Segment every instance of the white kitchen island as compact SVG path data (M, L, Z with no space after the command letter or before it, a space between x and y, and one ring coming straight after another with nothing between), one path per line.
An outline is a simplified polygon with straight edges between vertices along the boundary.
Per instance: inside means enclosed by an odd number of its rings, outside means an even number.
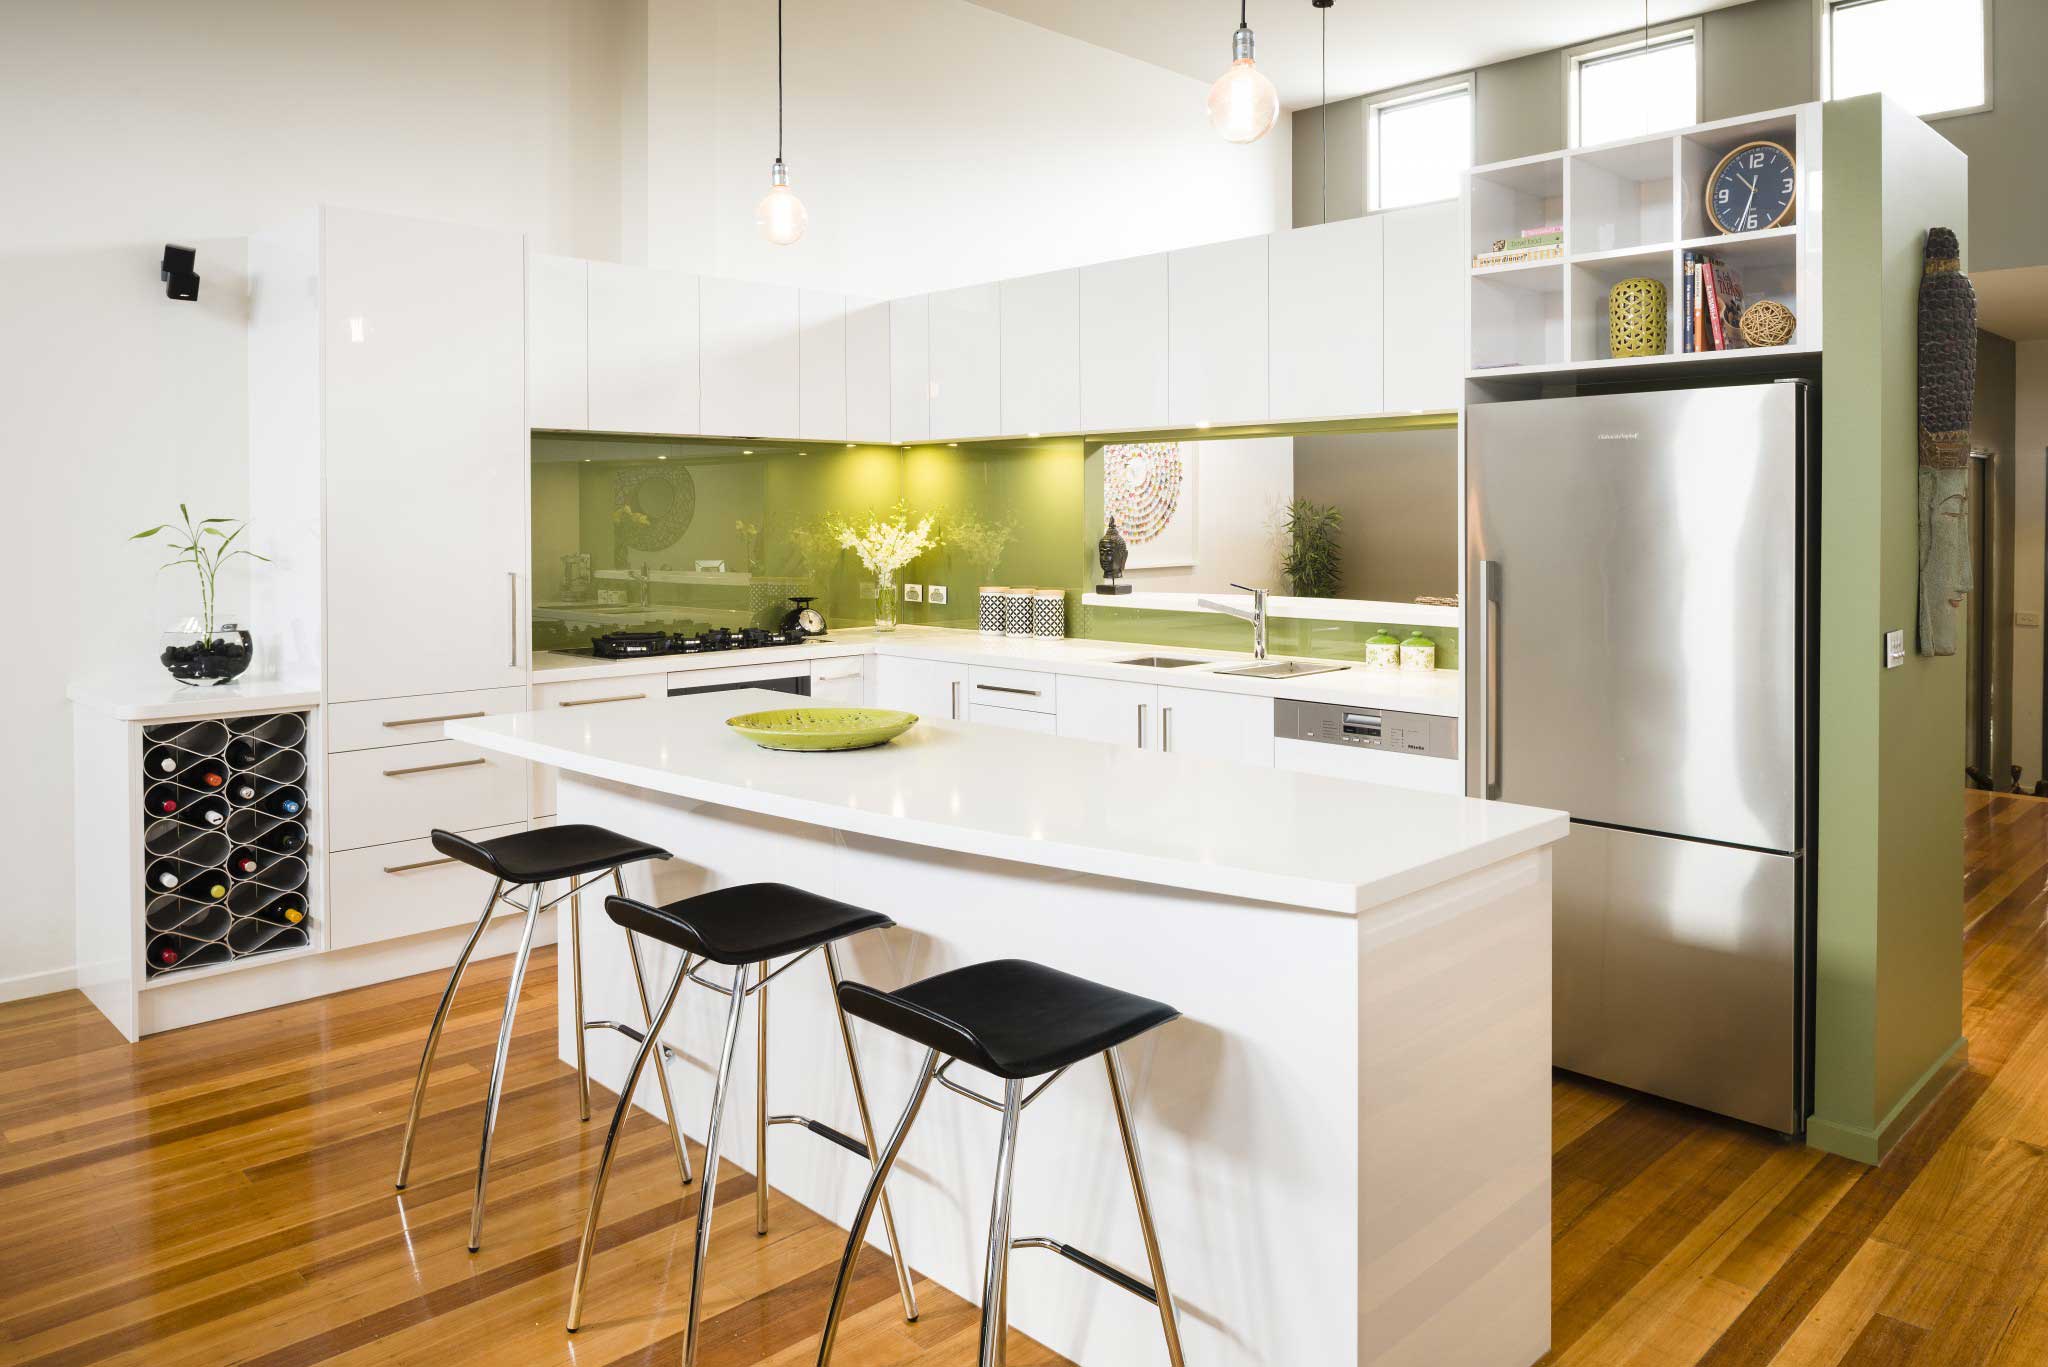
M630 893L663 902L733 883L779 880L889 913L899 928L850 940L841 950L847 976L887 988L985 958L1023 957L1175 1004L1184 1017L1125 1047L1149 1181L1189 1362L1204 1367L1335 1367L1356 1362L1441 1367L1528 1367L1549 1342L1551 851L1568 829L1565 814L968 724L925 721L885 748L838 754L770 753L726 731L726 716L792 703L787 695L744 691L450 723L449 737L560 769L559 820L599 824L672 850L674 860L627 870ZM1027 1112L1016 1163L1015 1234L1053 1237L1130 1268L1145 1262L1102 1070L1075 1069ZM972 1301L978 1298L999 1118L935 1090L890 1181L899 1229L913 1267ZM1011 1260L1010 1323L1084 1367L1165 1363L1150 1306L1046 1253L1021 1249ZM770 988L771 1111L801 1113L858 1132L822 966L803 965ZM844 1225L867 1175L863 1164L835 1146L770 1130L770 1185ZM686 1129L702 1137L725 1000L688 987L665 1033L681 1055L670 1067ZM582 927L588 1016L640 1019L622 935L590 900ZM907 1096L922 1049L863 1025L857 1034L877 1126L886 1130ZM740 1062L722 1148L727 1162L757 1172L752 1067ZM604 1275L600 1253L586 1317L634 1314L658 1290ZM609 1032L591 1033L593 1077L616 1087L632 1046ZM657 946L646 958L658 994L675 961ZM559 1046L573 1060L574 1019L561 992ZM635 1100L659 1123L652 1077Z

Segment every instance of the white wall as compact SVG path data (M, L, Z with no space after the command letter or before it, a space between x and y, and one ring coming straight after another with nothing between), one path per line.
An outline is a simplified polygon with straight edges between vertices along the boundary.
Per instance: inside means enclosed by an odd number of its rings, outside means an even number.
M2048 541L2048 432L2048 340L2017 345L2016 403L2015 540L2013 606L2015 613L2048 613L2044 541ZM2014 629L2012 760L2023 768L2023 781L2029 788L2044 777L2043 734L2043 647L2048 627Z
M0 851L14 881L9 914L0 918L0 999L64 985L72 958L68 677L152 660L158 630L189 610L189 585L124 537L186 502L224 516L248 511L244 238L327 201L522 230L546 253L684 263L701 270L889 295L1264 231L1286 222L1284 129L1254 149L1230 148L1208 133L1198 83L954 0L851 6L835 0L789 0L790 164L813 214L811 235L787 252L761 243L750 221L773 154L773 6L747 0L303 0L257 6L228 0L70 0L10 7L0 50L0 395L6 396L6 468L15 475L17 630L31 655L7 672L5 759L17 782L0 799ZM200 247L198 304L165 300L155 266L166 239Z

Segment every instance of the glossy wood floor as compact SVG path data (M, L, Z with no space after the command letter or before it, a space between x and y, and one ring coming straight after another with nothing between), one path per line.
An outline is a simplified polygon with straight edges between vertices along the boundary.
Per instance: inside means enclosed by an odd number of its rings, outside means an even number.
M553 956L531 974L499 1136L484 1252L464 1251L478 1108L502 997L504 963L479 965L445 1036L411 1191L400 1199L389 1184L420 1035L440 983L422 977L126 1045L73 993L0 1007L0 1362L10 1367L111 1363L198 1367L220 1364L669 1364L677 1362L695 1196L679 1197L662 1132L650 1121L631 1127L614 1176L585 1329L571 1339L560 1330L584 1193L603 1125L576 1123L573 1074L553 1060ZM1966 1017L1971 1064L1881 1170L1836 1160L1729 1123L1570 1078L1555 1082L1555 1350L1547 1362L1641 1367L2048 1363L2048 801L1972 794L1968 827ZM841 1235L778 1198L768 1239L752 1235L750 1177L727 1167L720 1187L703 1367L808 1365ZM837 1361L847 1367L957 1367L975 1360L975 1310L926 1281L920 1323L902 1323L887 1261L868 1255ZM1013 1334L1014 1367L1062 1362Z

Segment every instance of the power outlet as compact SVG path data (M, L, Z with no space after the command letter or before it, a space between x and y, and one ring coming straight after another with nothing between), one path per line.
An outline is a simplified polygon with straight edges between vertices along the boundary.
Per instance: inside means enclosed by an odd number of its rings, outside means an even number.
M923 585L914 583L908 583L903 586L902 594L904 603L922 603L924 599Z
M2020 611L2015 613L2015 626L2019 628L2040 628L2042 621L2042 614L2038 611Z
M927 600L931 605L940 606L946 605L948 601L948 593L947 586L940 584L933 584L928 587Z
M1897 668L1903 665L1905 658L1905 639L1903 630L1891 630L1884 635L1884 667L1888 669Z

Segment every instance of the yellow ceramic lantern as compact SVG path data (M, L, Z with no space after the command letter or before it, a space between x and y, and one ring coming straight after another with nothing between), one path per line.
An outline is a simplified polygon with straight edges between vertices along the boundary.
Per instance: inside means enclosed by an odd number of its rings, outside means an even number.
M1667 286L1656 279L1638 277L1622 281L1613 288L1608 301L1610 321L1610 350L1613 357L1636 357L1664 355L1668 349Z

